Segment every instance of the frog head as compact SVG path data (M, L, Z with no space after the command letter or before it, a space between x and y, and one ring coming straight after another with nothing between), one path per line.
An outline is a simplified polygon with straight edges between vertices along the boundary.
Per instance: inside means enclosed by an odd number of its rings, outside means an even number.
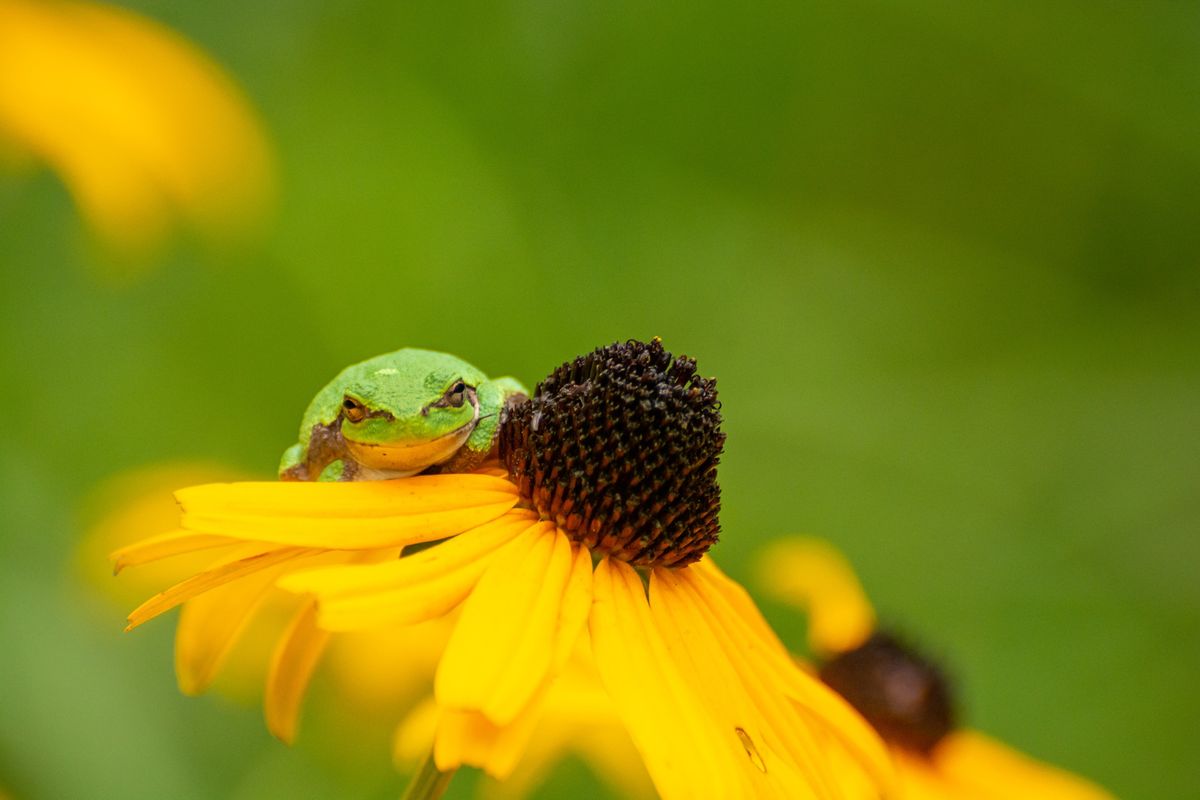
M450 458L466 443L480 418L480 405L476 389L487 377L468 363L448 354L409 349L366 361L347 369L328 387L327 403L337 402L341 435L350 456L362 466L396 475L414 474Z

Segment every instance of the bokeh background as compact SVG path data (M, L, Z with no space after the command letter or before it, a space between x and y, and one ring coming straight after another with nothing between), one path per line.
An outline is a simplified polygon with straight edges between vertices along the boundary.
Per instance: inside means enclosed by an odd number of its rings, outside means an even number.
M137 2L129 7L179 32L226 69L262 120L278 180L272 221L239 247L212 247L186 233L132 263L98 245L56 169L27 163L0 176L0 790L18 798L396 797L404 782L389 766L386 724L347 734L331 700L314 701L299 743L289 750L267 735L252 697L183 698L173 684L169 620L123 635L124 607L89 578L78 548L112 476L166 463L203 461L248 475L270 476L311 394L345 364L408 344L444 350L531 384L563 360L615 339L659 337L718 377L728 433L720 562L752 587L755 548L795 531L826 536L849 554L885 620L928 648L956 675L967 721L1029 753L1089 776L1126 798L1194 798L1200 742L1200 491L1200 7L1176 2L947 3L934 0L777 3L246 3ZM567 762L536 796L601 795L603 789L579 762ZM804 624L786 607L764 604L784 638L800 647Z

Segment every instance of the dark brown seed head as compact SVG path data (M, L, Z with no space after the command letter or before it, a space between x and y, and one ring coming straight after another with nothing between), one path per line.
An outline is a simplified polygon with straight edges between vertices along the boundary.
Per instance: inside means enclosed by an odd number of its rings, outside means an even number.
M938 668L903 646L894 637L877 632L860 647L838 655L820 668L820 678L852 704L888 743L927 755L941 739L954 728L955 722L951 692L945 677Z
M499 437L499 453L526 503L590 550L643 567L681 566L696 560L718 539L720 495L715 473L724 441L714 380L698 376L695 361L685 356L674 358L657 339L649 343L634 341L613 344L563 364L536 387L533 397L506 410Z

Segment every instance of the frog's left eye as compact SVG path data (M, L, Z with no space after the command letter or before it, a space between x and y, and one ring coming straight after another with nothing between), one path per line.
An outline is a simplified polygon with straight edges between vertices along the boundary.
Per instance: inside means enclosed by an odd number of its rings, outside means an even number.
M344 418L353 423L359 422L367 416L367 409L361 402L347 395L343 398L342 409Z
M446 405L457 408L462 406L465 400L466 392L468 388L464 382L460 380L452 385L446 392L443 399Z

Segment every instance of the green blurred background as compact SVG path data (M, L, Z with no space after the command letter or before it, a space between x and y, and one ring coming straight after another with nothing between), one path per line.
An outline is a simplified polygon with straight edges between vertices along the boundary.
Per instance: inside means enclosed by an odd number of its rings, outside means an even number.
M720 562L746 582L756 546L787 532L822 534L848 552L884 618L939 656L957 677L967 721L1031 754L1092 777L1125 798L1194 798L1200 745L1200 492L1200 7L1181 3L846 1L767 4L518 4L139 2L136 9L183 32L231 71L263 114L278 152L282 192L277 222L261 250L232 259L179 245L139 281L105 281L70 198L52 173L0 177L0 412L6 421L0 481L0 784L18 798L397 797L403 782L388 765L386 729L347 756L317 710L292 750L270 739L254 706L177 694L171 669L170 620L123 636L123 610L81 583L72 556L89 492L111 474L164 461L204 459L268 476L312 393L344 364L407 344L451 351L492 372L534 381L565 359L615 339L659 337L718 377L728 433ZM538 797L601 792L581 764L566 764ZM771 621L798 647L804 627L785 607L765 603Z

